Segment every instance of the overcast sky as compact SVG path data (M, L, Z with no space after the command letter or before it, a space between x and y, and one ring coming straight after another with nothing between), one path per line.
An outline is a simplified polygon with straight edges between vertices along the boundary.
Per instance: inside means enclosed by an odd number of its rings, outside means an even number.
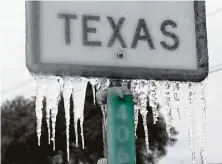
M13 1L7 0L2 0L0 3L0 15L1 19L0 32L1 72L1 94L2 100L11 99L17 95L29 96L34 94L36 86L34 81L26 67L25 60L25 14L24 1L20 0ZM222 96L222 71L220 71L209 75L206 91L208 109L207 110L207 150L207 158L210 163L217 162L222 162L222 130L221 126L222 122L221 115L222 117L222 108L221 104ZM212 13L207 16L208 43L210 62L210 66L214 66L218 64L222 63L222 44L221 40L222 36L222 12L213 12L222 9L222 0L207 0L207 13ZM191 164L191 155L188 144L187 127L185 121L173 121L175 127L179 132L178 141L174 147L168 149L169 151L166 157L165 157L159 162L162 164L170 164L174 163L181 164Z

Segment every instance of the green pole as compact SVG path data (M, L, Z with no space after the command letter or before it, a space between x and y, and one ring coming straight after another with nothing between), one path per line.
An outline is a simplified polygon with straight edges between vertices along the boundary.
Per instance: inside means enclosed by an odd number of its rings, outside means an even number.
M134 121L134 108L132 94L124 95L122 99L117 93L115 88L109 88L108 91L107 102L108 108L107 129L108 151L108 164L135 164L136 157L135 152L135 135L134 130L135 132ZM121 90L120 86L119 89Z

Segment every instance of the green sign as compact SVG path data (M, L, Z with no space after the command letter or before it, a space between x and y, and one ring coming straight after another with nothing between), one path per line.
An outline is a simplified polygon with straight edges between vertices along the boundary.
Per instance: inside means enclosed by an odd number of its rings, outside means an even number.
M108 109L107 131L108 149L108 164L135 164L136 157L135 154L135 135L134 130L135 132L134 123L134 111L133 100L132 95L125 95L123 98L119 97L117 93L116 94L116 89L110 88L108 91L108 95L107 99Z

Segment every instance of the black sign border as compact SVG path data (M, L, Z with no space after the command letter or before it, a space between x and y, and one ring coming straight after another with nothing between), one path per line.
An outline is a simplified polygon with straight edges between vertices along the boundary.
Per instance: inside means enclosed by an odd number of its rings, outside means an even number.
M40 62L41 47L40 40L40 31L39 22L41 18L40 9L41 1L26 1L26 63L27 67L31 73L45 75L68 76L96 77L104 77L112 79L136 79L159 80L163 80L191 82L199 82L205 79L208 75L209 70L208 57L207 39L206 24L206 20L205 1L194 1L195 23L196 39L197 61L198 69L196 70L165 69L148 68L134 67L133 68L127 67L105 66L82 65L66 64L44 63Z

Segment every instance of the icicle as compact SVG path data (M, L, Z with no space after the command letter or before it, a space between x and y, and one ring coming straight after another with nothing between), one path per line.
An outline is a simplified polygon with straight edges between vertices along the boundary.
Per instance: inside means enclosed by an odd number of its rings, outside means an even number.
M131 89L135 104L134 107L136 109L138 108L143 119L143 123L145 136L145 140L147 152L147 153L151 152L149 150L149 144L147 123L146 119L148 111L147 110L147 106L148 94L147 89L148 91L148 81L144 80L132 80L131 85ZM138 117L136 115L135 118L136 116L135 120L138 121ZM133 123L136 125L137 123L138 122ZM135 127L135 131L136 133L136 129Z
M150 80L152 81L149 81L148 95L150 102L149 100L149 104L152 108L153 120L154 124L158 121L159 113L157 107L157 89L156 82L154 80Z
M136 133L137 129L138 119L138 113L140 108L138 99L139 93L137 92L139 87L138 83L139 84L137 80L132 80L131 83L131 90L133 98L134 104L134 117L135 133L135 137L137 137Z
M95 106L96 103L96 93L95 88L98 83L99 79L97 78L90 78L89 81L92 86L93 96L93 100Z
M180 106L180 83L178 82L174 82L173 85L173 95L174 105L177 111L179 119L181 119L180 108L179 110Z
M105 103L104 105L100 105L100 106L102 113L103 117L102 126L103 130L102 128L103 134L103 141L104 149L103 154L104 152L104 157L108 157L107 154L108 156L108 151L107 147L108 149L107 140L107 131L106 133L107 129L107 106Z
M164 94L165 98L164 102L165 100L164 107L165 109L163 110L166 110L166 129L169 139L171 136L171 131L172 115L171 102L170 87L170 82L166 81L164 83L165 88L165 92Z
M195 121L194 123L195 118L193 117L195 117L194 112L193 105L195 98L195 93L194 88L195 90L195 85L192 85L192 83L188 83L189 94L188 101L189 101L189 105L187 111L188 118L189 122L189 128L188 132L189 138L189 143L192 155L192 163L195 164L196 164L196 160L195 145L195 139L194 135L195 127Z
M73 95L74 111L73 109L74 115L74 124L76 139L76 144L78 147L78 128L77 123L78 125L78 120L80 120L81 135L82 141L82 147L84 150L84 140L83 127L84 115L84 111L85 97L87 84L89 80L85 78L81 77L73 79Z
M140 110L140 114L142 115L143 122L145 137L145 142L147 153L148 154L150 154L149 145L149 137L148 133L147 120L147 115L148 111L146 110Z
M42 122L43 112L42 114L43 105L43 101L46 90L45 81L44 82L45 78L42 76L35 76L37 85L36 102L35 101L36 109L36 113L37 125L36 132L37 130L38 144L40 146L41 130Z
M136 132L137 130L138 121L139 107L138 105L134 105L134 119L135 133L135 137L137 138Z
M200 84L201 86L201 97L200 95L201 103L201 119L202 125L201 130L200 145L200 152L201 160L201 164L204 164L208 163L206 161L205 146L206 130L206 100L205 93L206 81L204 81Z
M75 133L76 143L77 148L78 146L78 117L77 119L74 115L74 127Z
M63 96L64 100L65 113L66 127L66 136L67 152L67 159L69 162L69 134L70 118L70 98L72 93L73 83L73 79L69 77L66 77L64 80Z
M101 105L100 106L102 112L103 118L103 122L105 129L107 125L107 105L105 104Z
M107 157L108 153L107 138L106 128L107 120L107 94L106 92L110 84L110 80L105 78L101 78L99 81L97 88L98 89L97 96L97 102L99 105L100 106L103 117L102 119L103 119L102 123L103 137L103 146L104 144L103 149L104 157Z
M50 127L50 112L51 114L52 132L52 137L51 139L53 143L53 150L55 150L55 129L56 119L58 111L58 104L60 97L60 84L59 82L60 78L51 76L47 77L46 78L46 87L47 85L46 92L46 112L47 118L48 134L49 138L48 142L50 145L50 132L51 134Z
M83 127L84 117L84 113L82 116L81 114L80 121L81 134L82 144L82 150L83 148L84 150L85 146L84 142L85 144L84 139L84 132Z

